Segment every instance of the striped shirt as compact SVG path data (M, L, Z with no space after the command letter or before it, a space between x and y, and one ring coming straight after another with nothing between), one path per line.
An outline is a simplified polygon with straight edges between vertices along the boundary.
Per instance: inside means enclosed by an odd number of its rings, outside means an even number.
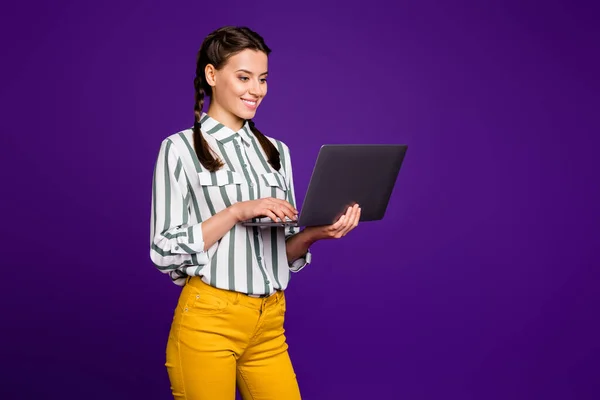
M268 295L287 288L290 277L290 271L297 272L310 262L311 256L310 250L292 264L288 262L286 252L286 240L299 232L298 227L247 227L237 224L205 252L201 222L236 202L271 197L287 200L296 208L290 150L283 142L267 137L279 150L282 168L278 171L271 167L261 146L247 123L237 133L205 114L201 114L202 134L211 148L225 164L222 168L212 173L202 166L193 149L193 130L189 129L173 134L162 141L153 175L151 223L151 260L160 271L169 275L175 285L184 286L187 276L200 276L204 282L218 288L254 295Z

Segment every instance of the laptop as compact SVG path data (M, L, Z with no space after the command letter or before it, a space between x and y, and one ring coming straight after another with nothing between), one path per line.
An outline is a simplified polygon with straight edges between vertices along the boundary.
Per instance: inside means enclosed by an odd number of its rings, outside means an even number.
M300 227L329 225L335 223L347 210L351 206L358 203L361 208L360 221L375 221L383 218L408 147L407 145L393 144L328 144L322 146L319 151L297 221L287 218L283 221L275 222L266 216L242 222L243 226L274 227L296 226Z

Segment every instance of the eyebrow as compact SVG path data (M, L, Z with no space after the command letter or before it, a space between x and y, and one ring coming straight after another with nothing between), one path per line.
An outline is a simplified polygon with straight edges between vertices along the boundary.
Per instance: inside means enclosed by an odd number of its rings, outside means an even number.
M244 69L240 69L235 72L244 72L249 74L252 75L252 72L249 71ZM264 72L261 74L259 76L268 74L268 70L267 72Z

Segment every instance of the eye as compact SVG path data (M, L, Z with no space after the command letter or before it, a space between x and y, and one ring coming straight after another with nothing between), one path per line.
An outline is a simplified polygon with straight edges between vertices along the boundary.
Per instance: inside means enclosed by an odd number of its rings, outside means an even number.
M261 81L262 83L266 83L267 81L267 79L266 78L262 78Z
M248 80L249 78L244 76L240 76L239 79L244 82Z

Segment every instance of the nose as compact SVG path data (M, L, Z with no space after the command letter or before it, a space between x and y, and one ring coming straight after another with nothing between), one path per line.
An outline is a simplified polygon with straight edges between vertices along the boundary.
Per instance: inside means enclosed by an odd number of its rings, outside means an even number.
M262 97L263 93L262 89L259 82L255 81L253 81L253 83L248 89L249 94L256 97Z

